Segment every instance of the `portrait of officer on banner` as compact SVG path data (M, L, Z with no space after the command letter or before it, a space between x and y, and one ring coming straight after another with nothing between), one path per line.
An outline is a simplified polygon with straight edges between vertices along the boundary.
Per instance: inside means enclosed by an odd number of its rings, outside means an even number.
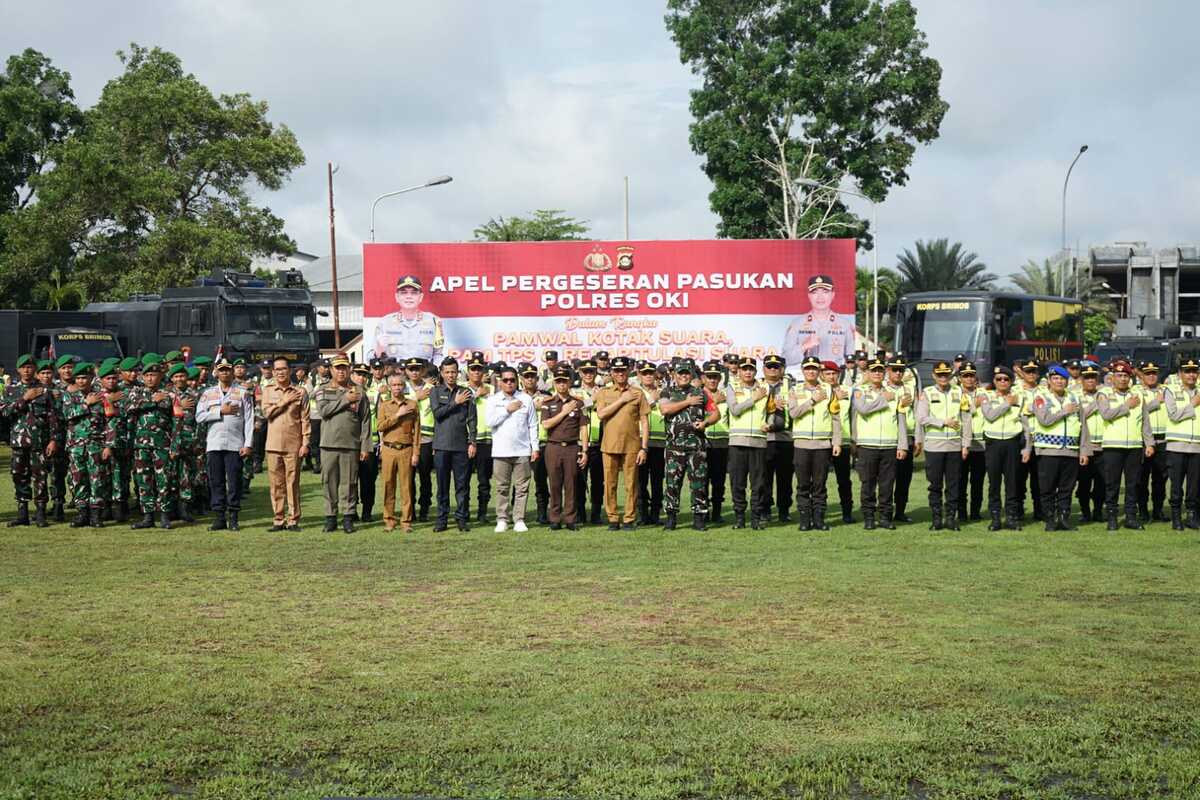
M399 310L388 314L379 320L375 328L374 349L376 357L393 357L397 359L420 358L432 363L440 363L444 354L444 338L442 322L436 315L420 308L423 298L423 291L420 279L412 274L400 276L396 285L395 297Z
M835 314L831 309L835 296L833 280L829 275L818 274L809 278L807 290L811 309L808 313L793 320L787 329L782 348L782 354L789 364L800 364L805 357L814 357L822 361L833 361L839 364L855 349L856 330L854 314Z

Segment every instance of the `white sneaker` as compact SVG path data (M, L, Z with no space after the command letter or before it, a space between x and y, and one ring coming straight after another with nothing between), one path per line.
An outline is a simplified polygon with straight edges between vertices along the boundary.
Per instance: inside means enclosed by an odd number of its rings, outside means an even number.
M529 531L523 520L519 520L514 524L513 528L514 532L523 533Z
M504 533L507 529L507 523L504 519L497 520L494 530L494 532L499 533Z

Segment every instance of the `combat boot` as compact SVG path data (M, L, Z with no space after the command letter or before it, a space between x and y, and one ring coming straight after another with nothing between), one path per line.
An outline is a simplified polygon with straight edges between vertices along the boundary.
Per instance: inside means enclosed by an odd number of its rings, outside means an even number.
M102 510L98 508L92 508L90 511L90 527L95 528L103 528Z
M715 525L720 525L724 524L724 520L722 518L722 511L721 504L715 504L710 511L709 522Z
M938 531L942 529L942 516L940 508L933 508L931 511L931 523L929 530L934 531Z
M744 512L735 512L732 527L734 529L743 529L746 527L745 516Z
M1022 524L1018 514L1009 512L1011 513L1006 514L1006 529L1014 531L1022 531Z
M993 532L1002 530L1001 517L999 509L990 511L990 515L991 521L989 525L988 530Z
M826 508L823 506L815 506L813 511L812 522L812 529L818 531L829 531L830 527L825 520Z
M791 522L790 510L780 510L778 515L778 519L780 523L786 524Z
M1058 528L1058 521L1054 515L1047 515L1044 520L1044 532L1055 532Z
M864 512L864 521L863 526L865 530L874 530L876 527L875 517L873 513L869 512Z
M130 527L136 530L153 528L155 524L153 513L144 513L141 520L133 523Z
M228 529L232 531L236 531L240 530L239 519L238 520L239 511L230 511L228 514Z
M888 530L895 530L896 526L891 515L887 513L884 513L881 518L879 525L880 528Z
M757 514L752 514L750 526L752 530L762 530L766 529L767 525L765 520Z
M1148 504L1145 505L1139 504L1137 510L1137 517L1143 523L1150 521L1150 513Z
M64 503L61 501L55 501L53 508L53 517L55 521L60 523L65 521L65 514Z
M107 503L101 510L101 521L114 521L114 511L112 503Z
M812 530L812 514L811 510L806 510L802 509L798 511L798 531L808 531Z
M323 528L323 532L333 532L337 530L337 516L326 516Z
M589 520L591 524L595 525L602 524L602 510L598 507L593 509Z
M1107 531L1117 531L1119 527L1116 509L1111 509L1106 512L1107 520Z
M196 521L189 506L189 504L180 502L179 511L179 518L182 522L190 524L194 523Z
M670 531L676 530L677 524L677 518L675 513L669 512L666 515L666 519L662 529Z
M1132 530L1144 530L1145 527L1139 515L1135 509L1127 509L1125 517L1125 527Z
M538 503L537 508L537 523L541 525L548 525L550 521L548 515L548 504Z
M129 513L129 505L127 500L121 500L117 506L115 513L115 521L120 522L124 522L128 521Z
M1181 531L1185 529L1182 519L1182 508L1171 508L1171 524L1172 530Z
M34 523L36 527L43 528L49 527L49 522L47 521L46 506L44 503L38 503L35 508Z
M853 523L853 519L852 506L845 504L842 507L842 522L848 524Z
M226 518L224 513L217 513L208 528L209 531L221 531L227 529Z
M159 512L158 517L158 527L165 530L171 530L172 525L168 512L164 510Z
M1189 511L1185 525L1187 529L1194 530L1200 529L1200 514L1196 511Z
M89 515L87 508L77 509L77 513L70 524L70 528L79 528L86 527L90 524Z
M355 533L354 520L347 516L343 516L342 527L343 531L347 534Z
M698 512L694 512L692 526L694 530L701 531L706 531L707 529L706 516L708 515Z
M8 527L26 526L30 525L30 520L28 502L19 502L17 506L17 514L15 518L8 523Z
M944 517L943 528L945 530L960 531L960 514L956 511L952 511Z

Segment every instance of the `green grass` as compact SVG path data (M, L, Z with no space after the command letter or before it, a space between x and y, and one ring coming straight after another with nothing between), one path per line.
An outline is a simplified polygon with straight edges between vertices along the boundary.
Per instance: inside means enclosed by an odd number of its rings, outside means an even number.
M1076 533L987 533L980 522L959 533L928 533L922 477L912 492L923 521L891 533L844 525L824 534L777 525L766 531L675 531L494 534L489 527L462 533L385 534L378 522L354 536L319 534L320 498L315 476L305 475L306 530L299 534L269 534L264 478L257 478L242 532L210 534L200 525L176 530L0 529L0 798L315 798L327 795L499 797L1200 798L1200 535L1172 533L1166 525L1113 535L1092 524ZM11 481L0 481L0 509L12 509Z

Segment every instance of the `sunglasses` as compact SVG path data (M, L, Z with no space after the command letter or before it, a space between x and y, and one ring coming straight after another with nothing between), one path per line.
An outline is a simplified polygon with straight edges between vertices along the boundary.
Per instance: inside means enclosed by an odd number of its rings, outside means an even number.
M505 378L500 378L499 381L501 383L515 383L517 379L510 377Z
M1006 376L996 376L992 379L996 382L1009 382L1012 380Z

